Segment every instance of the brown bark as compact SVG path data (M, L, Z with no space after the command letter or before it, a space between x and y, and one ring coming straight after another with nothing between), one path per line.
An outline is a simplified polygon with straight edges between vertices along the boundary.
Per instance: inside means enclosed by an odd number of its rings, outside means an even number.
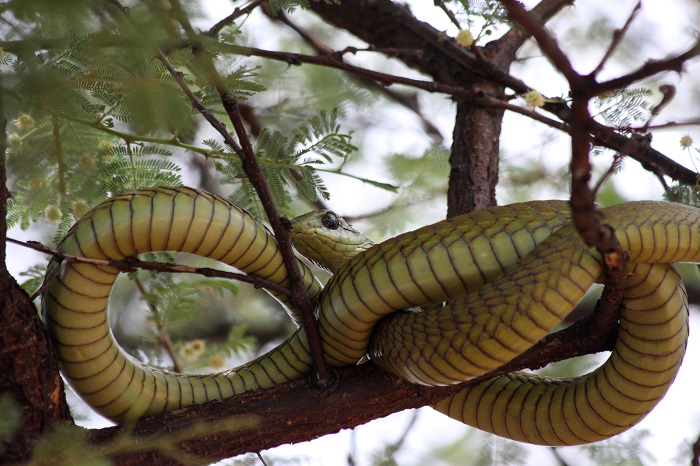
M26 460L31 453L32 445L36 439L53 425L72 420L66 404L63 384L58 371L58 362L44 325L41 321L34 306L27 295L10 275L5 272L0 278L0 359L0 394L10 397L22 410L22 423L11 441L1 447L6 449L0 452L0 464Z
M450 171L448 187L448 201L447 218L477 210L487 208L496 205L495 187L498 181L498 166L499 140L503 111L499 109L474 106L469 102L458 102L450 158ZM492 89L498 86L486 85Z

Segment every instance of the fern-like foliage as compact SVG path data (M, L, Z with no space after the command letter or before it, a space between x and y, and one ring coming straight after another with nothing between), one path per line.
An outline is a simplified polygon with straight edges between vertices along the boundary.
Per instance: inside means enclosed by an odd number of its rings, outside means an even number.
M338 122L339 117L337 109L329 112L323 111L289 133L263 128L257 140L256 151L261 167L276 203L283 210L292 203L292 197L289 191L290 186L306 201L313 202L320 198L328 199L330 195L316 169L320 165L338 163L342 166L356 149L351 142L351 134L347 134L342 131ZM222 174L220 181L224 184L232 184L237 187L229 198L234 202L253 211L260 216L264 215L257 204L253 189L245 177L242 164L237 158L229 157L223 162L218 163L217 167ZM212 144L213 150L218 147Z
M195 280L176 281L171 275L161 275L159 279L152 282L149 291L142 297L159 311L150 315L150 320L156 322L159 327L167 327L179 322L192 318L196 312L201 312L203 299L207 299L209 294L214 293L222 296L226 293L237 294L238 290L237 285L229 280L202 277Z
M613 91L610 95L596 97L598 98L594 99L594 106L599 110L597 116L603 119L606 124L618 128L624 128L636 123L643 123L649 117L652 105L648 98L653 94L651 90L647 88L630 88Z
M100 46L105 37L95 33L70 36L65 42L39 56L25 55L3 60L0 66L9 85L16 83L13 90L18 113L9 137L7 164L12 176L11 190L14 200L9 208L8 227L18 224L24 229L43 218L57 226L56 237L60 237L74 220L95 204L109 196L135 188L160 184L177 185L182 183L179 173L181 169L171 158L172 152L163 145L141 143L130 138L116 137L111 129L117 125L141 135L176 134L190 129L193 110L171 77L165 74L162 65L145 56L141 47L107 48Z
M644 441L651 436L650 431L643 429L635 429L620 435L616 436L605 441L582 446L581 448L588 453L588 455L594 464L603 464L613 466L642 466L656 464L655 457L644 445Z
M35 264L25 271L19 273L25 280L21 284L22 287L28 295L32 296L40 287L44 280L46 269L46 264Z
M461 29L467 29L472 31L475 41L491 35L497 27L511 23L505 9L500 2L493 0L478 0L474 1L464 0L453 0L445 3L451 5L456 5L456 10L457 16L464 25Z
M700 186L690 186L677 183L669 186L664 195L664 198L669 201L700 207Z

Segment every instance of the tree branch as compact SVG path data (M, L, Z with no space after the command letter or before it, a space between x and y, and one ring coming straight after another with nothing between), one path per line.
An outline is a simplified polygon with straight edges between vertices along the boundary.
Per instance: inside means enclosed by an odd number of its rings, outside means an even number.
M255 276L204 267L193 267L180 264L171 264L141 260L135 257L131 257L121 261L105 259L97 259L70 255L58 250L50 248L36 241L22 241L7 237L8 242L29 248L52 256L60 261L79 262L112 267L123 273L130 273L139 269L170 273L188 273L201 275L207 277L225 278L251 284L258 288L263 288L285 296L290 296L290 290L278 284ZM40 294L44 291L42 287L36 294ZM48 279L44 286L48 284Z

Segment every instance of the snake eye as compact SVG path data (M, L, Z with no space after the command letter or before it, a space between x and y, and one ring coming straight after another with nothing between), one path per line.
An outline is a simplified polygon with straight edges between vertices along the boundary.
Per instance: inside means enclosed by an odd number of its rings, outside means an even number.
M321 222L324 227L329 229L334 230L338 229L339 225L339 220L336 214L332 213L333 212L328 212L322 217Z

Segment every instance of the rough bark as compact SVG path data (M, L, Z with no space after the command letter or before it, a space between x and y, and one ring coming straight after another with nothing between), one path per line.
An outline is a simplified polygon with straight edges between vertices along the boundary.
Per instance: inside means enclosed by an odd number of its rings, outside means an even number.
M32 445L36 439L53 425L71 420L67 406L62 382L58 370L58 362L45 328L28 296L10 275L5 272L0 279L0 369L0 394L10 397L22 410L22 423L9 443L0 446L5 448L4 452L0 451L0 464L26 460L31 453Z

